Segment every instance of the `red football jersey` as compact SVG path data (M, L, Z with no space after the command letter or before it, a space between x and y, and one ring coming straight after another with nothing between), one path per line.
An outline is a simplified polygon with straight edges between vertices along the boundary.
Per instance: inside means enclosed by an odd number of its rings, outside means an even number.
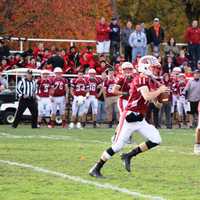
M69 83L68 82L65 78L61 77L60 78L54 77L52 81L53 96L57 97L60 96L65 96L66 94L66 90L65 85Z
M83 78L74 78L76 79L72 79L71 82L71 86L73 89L74 95L76 96L81 96L79 95L84 96L85 96L87 91L87 81Z
M89 92L90 95L97 96L97 91L98 87L101 83L100 79L96 78L98 77L92 78L88 77L86 78L87 84L87 88Z
M131 83L130 88L130 95L128 100L128 104L126 108L126 110L130 110L131 111L140 113L144 115L147 111L148 106L148 102L144 99L141 93L138 89L143 86L146 86L151 90L152 83L150 83L150 79L149 78L141 77L139 75L135 77Z
M38 96L43 97L49 97L49 95L51 87L51 80L49 79L41 79L43 78L39 79L37 82L38 88Z
M183 92L185 88L186 85L186 81L182 82L178 82L177 87L177 92L179 96L184 96Z
M120 77L117 82L116 85L120 86L120 91L129 93L130 87L130 85L133 79L133 76L129 77L122 76L124 77ZM120 98L128 100L129 96L120 96Z
M103 84L104 87L106 92L106 97L110 97L115 96L117 95L113 94L112 90L113 92L113 88L116 83L116 81L114 80L106 79Z

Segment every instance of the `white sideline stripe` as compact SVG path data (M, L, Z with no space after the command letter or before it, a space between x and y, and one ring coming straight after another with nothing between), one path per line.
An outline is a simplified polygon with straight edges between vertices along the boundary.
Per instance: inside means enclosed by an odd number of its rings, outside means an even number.
M41 139L58 140L70 140L80 142L92 143L109 144L109 145L112 143L106 142L105 142L97 140L84 140L76 138L70 136L58 135L44 136L46 135L15 135L7 133L1 132L0 133L0 138L3 137L11 139ZM178 151L171 149L170 150L170 146L160 146L156 148L155 147L154 151L167 151L167 152L179 154L186 155L194 156L196 154L182 151Z
M33 171L41 173L43 173L59 177L65 179L66 179L83 184L95 186L99 188L101 188L115 191L129 195L134 197L138 197L145 198L151 200L164 200L164 198L158 196L146 195L139 192L131 191L126 188L122 188L111 184L109 183L100 183L98 182L85 179L81 179L83 178L77 176L73 176L59 172L54 171L39 167L34 166L29 164L21 163L16 162L7 160L0 160L0 163L23 168L30 169Z
M110 143L102 141L96 140L84 140L76 138L70 136L58 135L53 135L49 136L43 135L15 135L7 133L1 132L0 133L0 137L2 137L2 136L7 138L24 139L37 139L37 138L41 139L58 140L71 140L80 142L95 143L106 144L110 144Z

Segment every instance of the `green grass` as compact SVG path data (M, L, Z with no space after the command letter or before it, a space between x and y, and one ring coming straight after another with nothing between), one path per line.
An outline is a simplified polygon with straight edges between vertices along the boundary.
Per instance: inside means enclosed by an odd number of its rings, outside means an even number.
M161 130L163 143L160 147L136 157L132 164L133 172L128 174L123 167L118 154L112 160L108 162L103 170L103 174L107 177L105 179L97 180L88 176L88 170L98 159L104 149L109 147L110 139L115 130L103 129L65 130L60 128L56 129L49 129L43 128L35 130L30 128L30 126L21 126L16 129L12 129L7 126L0 125L0 159L14 161L20 163L24 163L54 171L61 172L73 176L78 176L84 179L95 181L102 183L108 183L134 191L155 196L160 196L166 199L177 200L196 200L200 199L200 157L192 155L194 136L194 130L189 129ZM0 163L0 200L119 200L135 200L143 199L107 189L101 189L91 185L86 185L46 174L35 172L30 169L27 169ZM3 136L2 133L8 133L15 136L34 136L31 138L14 138ZM134 138L136 142L140 143L141 139L137 134ZM129 145L122 151L128 151L133 146ZM41 135L54 137L54 140L46 137L41 138ZM65 136L63 141L58 137Z

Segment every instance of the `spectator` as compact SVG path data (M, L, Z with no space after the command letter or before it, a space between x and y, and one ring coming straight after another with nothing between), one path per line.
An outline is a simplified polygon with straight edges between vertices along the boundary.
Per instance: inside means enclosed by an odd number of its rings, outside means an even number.
M113 17L110 25L110 39L111 43L110 44L110 56L112 60L115 60L118 55L119 57L120 53L120 27L118 23L118 21L116 17Z
M142 28L140 24L137 24L134 32L130 35L129 39L129 43L132 48L132 60L133 62L136 58L138 54L142 56L144 56L146 52L147 46L147 40L146 35L142 32Z
M164 48L164 50L165 56L169 55L175 57L179 54L179 50L177 46L176 47L176 42L174 38L172 37L171 37Z
M36 68L36 62L35 58L32 57L30 60L29 62L28 60L28 64L26 66L27 68L34 69Z
M186 57L185 50L181 49L183 50L180 50L179 56L176 57L176 66L180 66L185 62L189 62L189 59Z
M5 70L9 70L11 66L9 65L7 59L3 58L0 65L0 72L3 72Z
M47 65L49 65L51 65L47 67L49 68L50 66L52 68L52 70L57 67L61 68L62 70L64 67L64 59L59 55L59 51L57 51L56 54L53 54L52 57L50 57L47 61Z
M166 127L167 129L171 129L172 127L171 109L172 101L172 96L171 94L169 101L163 104L160 111L160 124L162 124L163 116L164 112L165 113L165 117ZM168 90L171 90L171 86L170 75L167 73L166 72L163 76L163 80L162 83L170 89Z
M0 59L2 59L4 57L8 57L10 54L10 50L8 46L3 42L5 41L0 40Z
M121 35L121 42L123 49L125 57L125 61L127 61L131 62L132 60L132 48L129 43L129 38L131 34L133 31L132 27L132 23L131 21L127 21L126 27L122 30Z
M192 69L195 70L196 68L197 62L200 58L200 27L198 25L198 21L193 19L192 26L188 27L185 34L185 39L188 44L188 48L190 56L191 56L192 62Z
M70 47L68 55L69 63L71 65L75 67L79 66L80 65L79 61L79 57L80 59L79 53L75 46L71 46L73 47Z
M44 53L44 44L43 43L39 43L37 47L35 48L34 49L33 54L35 58L38 56L39 56L43 57Z
M150 42L150 39L149 32L148 28L145 28L145 23L143 23L145 22L141 23L142 31L143 32L145 33L147 40L147 44L151 43Z
M171 73L172 72L174 67L175 67L175 65L173 61L173 58L170 56L168 56L166 61L163 67L163 73Z
M154 18L153 24L154 25L150 27L149 32L150 41L152 45L152 48L153 52L160 52L160 45L164 40L164 31L160 24L160 22L159 18Z
M185 88L184 92L186 96L186 98L190 103L189 121L189 123L190 127L194 127L193 124L193 123L195 120L195 115L198 115L198 104L200 100L200 72L199 70L195 70L193 74L194 74L194 78L191 80L189 80Z
M102 60L98 66L97 65L96 70L97 74L101 74L106 71L107 67L106 61Z
M2 76L0 72L0 92L2 92L6 87L7 89L8 83L7 85L7 80L3 77Z
M96 36L97 43L96 48L97 53L100 54L109 54L110 46L110 37L109 39L110 28L106 22L104 17L101 17L100 21L97 23L96 28L97 35Z

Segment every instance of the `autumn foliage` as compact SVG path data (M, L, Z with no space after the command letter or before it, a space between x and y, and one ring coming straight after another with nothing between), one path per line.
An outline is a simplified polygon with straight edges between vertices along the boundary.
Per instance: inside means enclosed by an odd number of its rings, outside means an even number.
M14 0L16 1L8 0L2 0L0 3L0 16L1 32L7 35L21 36L28 37L53 38L80 39L95 39L95 26L96 22L102 15L109 19L112 14L111 10L110 1L104 0L97 1L95 0Z

